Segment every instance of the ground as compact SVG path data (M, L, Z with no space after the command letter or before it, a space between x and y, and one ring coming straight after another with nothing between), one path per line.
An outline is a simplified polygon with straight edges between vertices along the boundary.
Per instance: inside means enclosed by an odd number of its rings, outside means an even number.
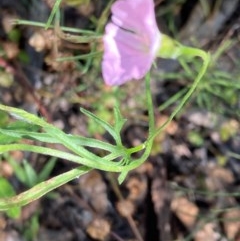
M123 240L169 241L178 240L211 241L240 240L239 182L240 166L240 133L239 129L240 105L239 93L240 85L240 45L239 41L240 19L240 0L180 1L157 0L155 9L158 25L161 31L178 39L181 43L203 49L210 52L212 57L211 65L191 99L178 115L160 134L155 140L151 155L144 164L129 173L125 181L120 186L117 181L118 174L94 170L64 185L22 208L20 214L14 218L6 212L0 212L0 241L37 240L41 241L56 240L60 241ZM132 147L144 142L147 135L148 119L145 101L145 91L144 80L130 82L115 91L103 83L100 66L101 56L91 58L90 64L85 60L67 60L59 62L56 58L88 54L93 44L98 51L102 49L101 41L86 43L76 43L71 37L56 30L27 25L11 25L14 19L28 20L46 23L54 1L46 0L0 0L0 100L2 104L20 108L44 118L51 123L68 133L89 137L111 142L109 135L101 128L79 111L81 106L113 124L113 108L117 100L120 104L122 114L127 120L122 132L122 139L125 146ZM151 85L153 96L156 121L156 125L161 126L167 119L178 104L182 92L190 87L202 62L198 58L189 64L170 60L157 59L151 73ZM0 158L0 177L9 181L17 194L31 188L31 182L22 182L13 163L17 163L24 167L24 159L39 174L50 161L54 162L48 179L77 166L63 159L52 160L49 156L39 155L29 152L14 151L2 154ZM110 1L71 1L65 0L61 6L61 17L62 25L77 29L93 30L99 35L103 33L107 19L100 17ZM5 121L13 120L1 113L0 127L4 127ZM170 103L166 102L179 93L179 97ZM62 146L55 145L58 149L63 150Z

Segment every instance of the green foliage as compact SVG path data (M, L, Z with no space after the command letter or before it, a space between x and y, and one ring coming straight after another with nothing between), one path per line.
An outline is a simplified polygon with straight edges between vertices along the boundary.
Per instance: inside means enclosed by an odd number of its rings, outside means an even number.
M37 235L39 230L39 217L38 213L35 213L28 221L25 228L23 232L24 234L25 239L29 241L36 240Z
M240 111L238 107L240 92L240 73L238 68L239 64L235 63L236 67L236 71L231 72L223 71L220 62L224 52L225 52L235 44L235 40L231 41L227 41L222 44L212 56L209 68L204 76L199 83L198 88L194 95L195 104L202 108L206 109L212 112L235 118L240 118ZM196 60L192 60L189 65L185 59L181 59L180 63L183 67L184 73L177 74L173 73L164 74L161 76L167 80L172 81L172 79L185 79L185 87L170 98L159 107L160 112L172 104L183 97L185 94L192 86L191 81L195 78L196 74L200 68L199 62Z
M58 177L51 179L53 184L49 181L47 186L44 181L23 194L23 198L12 199L5 203L5 201L0 202L0 209L7 209L5 208L25 204L39 197L62 184L72 179L75 173L75 177L87 172L92 168L96 168L107 171L119 172L131 170L141 163L143 161L132 163L128 161L130 154L139 150L139 148L131 149L127 149L122 146L120 132L126 120L123 119L118 109L115 109L114 114L116 123L113 126L86 110L82 109L81 111L112 135L117 145L106 143L90 138L85 138L67 134L36 116L19 109L0 105L0 109L9 113L19 120L11 124L11 128L8 127L0 129L0 133L7 138L16 138L15 140L25 139L36 140L48 143L58 143L63 145L73 153L71 153L60 151L50 148L40 146L25 144L8 144L0 145L0 152L3 153L13 150L18 150L34 152L54 157L66 159L86 166L65 173ZM38 181L35 173L31 166L26 162L24 163L22 168L15 163L11 162L20 180L31 186ZM99 149L101 149L109 153L102 157L97 156L93 152L86 149L84 146ZM52 166L50 165L41 173L40 177L45 178ZM40 126L44 132L38 132ZM116 160L120 157L120 161ZM20 128L14 129L19 126ZM129 163L129 165L124 164Z
M46 164L45 164L39 174L33 168L29 162L24 159L22 165L10 157L12 156L5 155L7 161L9 162L13 169L16 176L23 184L29 188L30 188L39 183L42 182L48 178L54 167L56 163L56 158L53 157L48 160Z
M220 136L222 141L226 142L227 141L231 138L232 138L237 135L237 134L239 130L239 126L238 122L234 121L235 120L230 120L230 121L223 123L220 128L219 131Z
M0 111L0 127L6 126L9 121L9 117L7 113L3 111Z
M2 177L0 177L0 198L4 198L11 197L15 195L17 195L16 194L13 187L12 186L8 181L8 180ZM6 212L7 215L12 218L18 218L20 215L21 210L20 207L13 207L9 209Z
M57 11L58 11L62 0L56 0L50 15L46 24L45 28L48 29L52 23L53 20L55 16Z
M191 143L196 146L202 146L204 142L204 139L200 133L195 131L190 131L192 132L189 132L187 137L190 143Z
M21 33L19 29L17 29L13 28L8 34L8 37L10 41L18 43L19 42L21 37Z
M87 5L92 1L90 0L65 0L65 3L70 6L78 6L84 4L82 5Z
M220 70L218 66L218 59L214 58L213 59L212 63L208 72L203 79L199 87L198 93L196 96L196 100L197 104L201 107L206 108L210 111L232 117L237 118L240 116L240 112L237 107L239 101L240 91L240 83L239 85L240 78L240 74L236 72L229 73L225 71Z
M9 87L13 84L14 80L13 75L11 73L7 73L6 71L0 69L0 87L8 88Z
M29 125L28 123L20 121L16 121L8 124L4 123L7 125L3 128L7 131L7 130L12 133L13 133L13 135L10 136L10 135L4 133L4 131L2 132L0 132L0 144L8 144L16 142L21 139L21 137L14 135L14 132L17 131L28 131L33 130L37 128L38 130L38 127L33 125Z

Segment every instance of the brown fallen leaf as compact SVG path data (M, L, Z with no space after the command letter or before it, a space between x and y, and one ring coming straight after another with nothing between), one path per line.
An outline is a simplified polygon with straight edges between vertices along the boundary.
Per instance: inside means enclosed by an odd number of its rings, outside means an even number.
M206 223L202 228L195 233L195 236L194 241L216 241L220 239L220 235L219 233L215 231L215 224L211 223Z
M193 203L188 200L187 198L183 197L176 197L172 200L171 205L171 209L179 219L187 228L192 228L195 223L199 210L197 206Z
M12 167L9 163L5 161L1 161L0 164L0 176L5 177L9 177L13 175L14 171Z
M56 47L59 48L61 43L60 39L55 35L53 30L49 29L51 30L41 30L35 31L29 39L29 45L33 47L37 52L41 52L46 50L50 50L54 48L52 47Z
M107 189L106 185L98 171L93 170L89 173L79 178L79 187L82 193L83 199L89 203L94 209L97 213L105 214L108 210L109 206L111 205L108 199L107 193Z
M0 241L23 241L23 240L17 232L13 230L9 231L0 231Z
M12 59L16 58L20 51L17 44L12 42L5 42L3 43L2 44L2 45L5 55L7 58L8 59Z
M90 223L86 230L89 236L94 239L99 240L106 240L107 237L110 233L110 227L111 229L110 223L106 220L98 217L94 219L93 222Z
M126 187L128 188L129 192L128 199L132 201L135 201L140 202L145 198L147 190L147 182L146 178L139 176L130 176L128 180L127 179Z
M119 212L121 216L126 217L128 217L134 214L135 208L133 203L129 200L122 200L118 202L116 206L118 211Z
M223 167L217 165L213 163L210 163L206 168L206 169L208 173L207 177L205 180L206 185L208 190L211 191L216 191L225 189L228 185L234 182L234 178L233 173L229 170Z
M224 230L226 235L229 240L236 240L236 238L240 233L240 210L238 209L234 209L230 210L227 210L223 215L223 224Z

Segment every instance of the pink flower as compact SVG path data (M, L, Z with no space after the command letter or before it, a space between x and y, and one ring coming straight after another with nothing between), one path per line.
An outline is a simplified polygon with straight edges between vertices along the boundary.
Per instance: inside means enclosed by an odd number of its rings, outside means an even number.
M156 23L154 9L154 4L153 0L117 0L112 6L111 10L112 14L111 22L107 24L103 40L104 44L104 51L102 65L102 71L104 80L107 85L113 86L122 84L133 79L141 79L150 69L160 45L160 40L161 36Z

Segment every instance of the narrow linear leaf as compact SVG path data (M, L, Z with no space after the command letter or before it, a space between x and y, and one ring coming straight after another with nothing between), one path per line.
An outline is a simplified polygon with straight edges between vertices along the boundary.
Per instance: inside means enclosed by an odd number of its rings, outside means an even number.
M23 163L23 167L25 171L26 178L26 182L25 184L29 187L31 187L35 185L36 183L37 185L37 180L38 180L36 171L33 168L30 164L31 163L27 162L24 158Z
M82 157L89 160L89 162L94 162L97 167L97 164L105 162L104 161L104 160L96 155L94 153L87 150L84 147L77 145L71 141L71 140L68 135L63 132L59 129L56 128L52 126L48 127L50 128L45 128L46 133L47 132L53 137L59 140L62 145L63 145L70 150L81 157ZM88 165L87 165L85 166L90 166Z
M63 174L57 176L39 184L28 190L16 196L8 198L0 198L0 210L7 210L14 207L18 207L23 206L39 198L62 185L90 171L92 169L84 166L82 167L76 168Z
M38 181L41 182L47 179L55 166L57 159L56 157L51 157L44 166L40 173L38 175Z
M45 147L23 144L10 144L8 145L0 145L0 154L6 152L17 150L23 151L27 151L55 157L68 160L76 163L79 164L93 168L96 168L105 171L119 172L123 171L126 167L120 166L118 162L110 162L104 159L104 157L102 158L98 157L101 162L96 162L95 158L94 160L80 157L73 154L53 149Z
M98 156L91 152L85 149L84 147L77 145L71 141L67 134L62 131L54 126L48 123L42 119L38 117L23 110L17 108L6 106L0 104L0 110L6 111L10 114L12 115L16 118L27 122L33 124L41 126L48 133L53 137L55 138L63 145L67 148L80 156L95 162L100 162L104 161L104 160L98 157Z
M45 29L48 29L51 24L56 13L58 11L62 0L56 0L50 15L46 24Z
M13 137L12 137L8 135L6 135L2 133L0 133L0 144L8 144L16 142L21 138Z
M63 26L60 26L60 29L63 31L79 34L90 35L98 36L101 37L101 34L97 35L95 31L88 30L76 28L72 28ZM34 21L23 20L17 19L18 20L14 20L13 24L16 25L20 25L33 26L37 27L44 28L46 27L46 23ZM48 28L54 28L54 26L53 25L49 25Z
M45 143L60 144L61 144L59 140L53 137L47 133L43 133L28 131L16 130L0 129L0 142L1 140L1 133L5 139L8 138L14 141L14 140L18 140L22 138L25 139L35 140L40 141ZM111 152L116 151L116 147L114 145L98 140L92 138L88 138L69 134L67 134L68 138L77 145L91 147L104 150ZM2 143L5 144L9 144L7 143Z
M98 52L100 51L96 52L92 52L88 54L84 54L76 56L68 57L57 58L57 61L66 61L77 60L86 59L94 57L101 56L102 52Z
M37 125L44 127L45 126L46 128L49 124L42 119L33 114L31 114L23 110L16 108L8 106L7 106L0 104L0 110L8 112L11 115L17 119L29 123Z
M124 181L127 175L128 175L128 171L125 171L121 173L120 174L118 177L118 182L120 186Z
M13 169L16 176L21 182L25 184L26 182L27 184L27 179L25 173L25 172L22 166L17 162L9 155L8 155L6 159Z
M87 109L80 108L81 112L87 116L92 119L98 124L102 127L110 134L111 134L115 141L116 140L118 139L118 135L116 133L114 129L110 124L105 121L104 121L92 113L86 110Z
M117 107L115 107L114 110L114 115L115 121L114 128L116 133L118 133L120 140L119 140L121 144L121 138L120 133L123 127L127 120L126 118L125 120L121 114L120 109Z
M4 198L13 196L15 195L15 191L12 186L8 181L7 179L0 177L0 198ZM20 215L21 211L20 207L13 207L8 210L7 211L7 215L11 218L18 218Z

